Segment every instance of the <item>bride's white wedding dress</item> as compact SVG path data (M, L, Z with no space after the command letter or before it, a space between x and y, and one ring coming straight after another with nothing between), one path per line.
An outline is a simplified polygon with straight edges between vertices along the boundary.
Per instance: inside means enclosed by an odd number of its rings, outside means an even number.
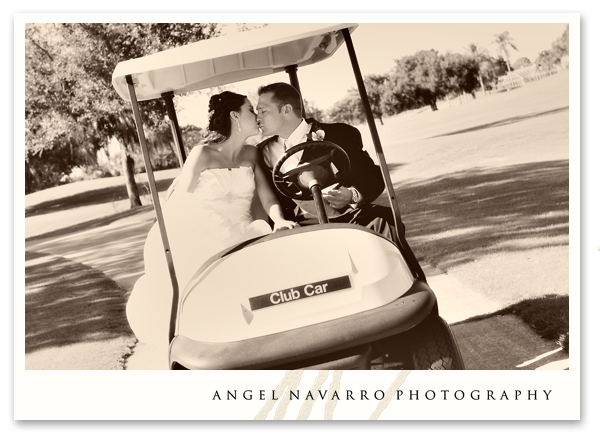
M255 184L253 168L246 166L235 168L206 169L201 173L196 187L193 193L175 191L164 205L163 213L180 293L181 294L190 279L206 260L228 247L252 238L270 233L272 228L263 220L253 221L251 214L251 205L255 190ZM127 305L127 317L131 327L139 341L151 344L166 344L168 340L168 330L172 296L172 287L159 229L157 222L149 232L144 249L145 274L136 282Z

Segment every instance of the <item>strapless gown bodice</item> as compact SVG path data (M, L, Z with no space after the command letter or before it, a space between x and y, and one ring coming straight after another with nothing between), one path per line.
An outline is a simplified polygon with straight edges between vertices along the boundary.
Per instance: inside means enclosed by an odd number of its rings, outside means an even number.
M169 201L170 205L182 203L186 205L190 204L195 214L201 211L216 213L225 217L235 217L250 218L250 208L255 189L254 173L251 167L245 167L208 169L201 172L197 185L193 192L175 192Z
M271 233L271 228L264 220L253 221L251 214L251 206L255 191L254 173L251 167L242 166L235 168L207 169L201 172L196 186L193 192L175 191L163 207L163 214L168 238L180 292L184 289L191 277L204 262L215 254L231 246L249 239ZM167 343L172 288L158 224L150 229L144 248L145 274L136 282L127 305L127 316L132 329L140 341L154 344Z

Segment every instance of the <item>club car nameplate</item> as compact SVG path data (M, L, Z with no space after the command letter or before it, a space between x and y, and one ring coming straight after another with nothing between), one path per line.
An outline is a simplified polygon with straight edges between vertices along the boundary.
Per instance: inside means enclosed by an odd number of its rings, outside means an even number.
M298 286L254 297L249 298L250 308L252 311L297 300L309 298L328 293L350 288L351 286L349 275Z

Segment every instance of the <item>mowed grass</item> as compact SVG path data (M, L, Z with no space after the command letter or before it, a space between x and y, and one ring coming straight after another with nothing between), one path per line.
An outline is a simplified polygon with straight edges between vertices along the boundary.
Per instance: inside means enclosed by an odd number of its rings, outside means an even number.
M136 178L137 185L143 207L131 209L123 176L77 182L52 188L26 195L25 200L25 239L55 236L61 233L69 233L89 228L98 227L107 223L104 219L108 222L147 210L152 203L145 174L138 174ZM172 181L179 174L180 168L155 172L155 176L157 188L161 196L165 193Z

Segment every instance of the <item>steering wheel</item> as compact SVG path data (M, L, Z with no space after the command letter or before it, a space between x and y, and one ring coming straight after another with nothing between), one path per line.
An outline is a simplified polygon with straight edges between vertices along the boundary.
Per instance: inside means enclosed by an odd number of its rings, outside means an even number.
M339 180L338 175L350 171L350 160L347 154L340 146L328 141L307 141L291 148L278 160L273 169L272 175L274 186L284 195L295 200L313 200L311 189L315 181L323 188L335 183ZM285 162L296 153L302 153L301 160L298 166L286 172L280 171Z

